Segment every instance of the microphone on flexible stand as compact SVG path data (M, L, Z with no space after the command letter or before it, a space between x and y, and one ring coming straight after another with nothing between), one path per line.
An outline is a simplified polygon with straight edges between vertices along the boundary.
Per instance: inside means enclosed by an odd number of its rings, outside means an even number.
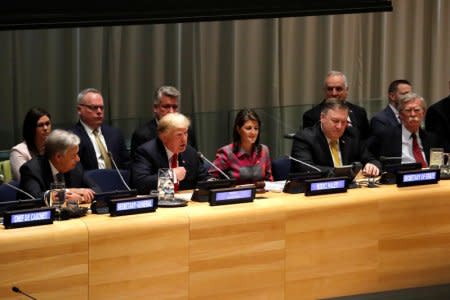
M112 153L108 151L107 153L111 160L113 164L114 168L118 174L122 182L129 192L131 189L126 182L123 177L113 157Z
M0 174L0 184L3 184L11 188L24 194L32 199L36 200L36 198L30 194L23 190L8 183L4 181L4 175L2 174Z
M21 294L29 298L30 299L37 300L37 298L35 298L19 289L18 287L14 286L13 285L12 290L13 292Z
M300 160L292 157L293 156L288 155L287 156L289 159L299 163L308 167L315 170L315 171L322 172L322 170L317 167L314 166L310 164Z
M227 179L230 180L232 179L224 172L214 164L205 157L201 152L197 152L197 153L201 159L205 160L205 161L215 169Z
M397 157L393 156L380 156L380 161L396 160L401 160L402 158L401 156Z

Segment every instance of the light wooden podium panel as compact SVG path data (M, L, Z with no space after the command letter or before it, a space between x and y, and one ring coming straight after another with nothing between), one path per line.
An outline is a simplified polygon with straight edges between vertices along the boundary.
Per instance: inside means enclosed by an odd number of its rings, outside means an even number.
M17 294L11 290L12 286L16 286L25 292L38 299L77 299L88 299L88 254L87 229L84 223L79 219L65 221L55 221L54 224L4 230L0 229L0 299L27 299L24 295Z

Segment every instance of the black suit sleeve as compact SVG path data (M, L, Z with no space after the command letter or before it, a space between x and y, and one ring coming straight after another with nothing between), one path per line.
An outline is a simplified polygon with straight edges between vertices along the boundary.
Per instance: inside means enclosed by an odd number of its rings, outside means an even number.
M42 178L34 171L32 169L29 164L25 163L27 164L22 165L20 169L21 179L20 183L19 188L30 194L36 198L41 198L43 195L43 193L46 189L45 185ZM19 191L17 195L19 199L27 199L30 198Z
M159 166L155 164L152 157L151 157L143 146L137 148L134 157L133 161L131 165L131 182L133 186L137 189L139 194L149 194L151 190L155 190L157 188L158 176L158 170Z

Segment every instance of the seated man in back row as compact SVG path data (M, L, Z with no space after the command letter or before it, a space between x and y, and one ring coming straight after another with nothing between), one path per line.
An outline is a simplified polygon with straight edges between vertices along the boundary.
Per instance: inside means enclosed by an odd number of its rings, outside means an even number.
M133 186L137 189L139 194L148 194L152 190L156 190L158 179L158 169L163 168L172 168L175 176L175 190L177 190L177 185L180 190L187 189L192 189L196 187L198 181L206 180L209 176L206 169L196 151L192 146L188 145L188 131L190 124L189 118L179 113L174 112L168 114L161 118L158 124L158 137L155 138L143 144L136 149L131 168L131 181Z
M51 182L57 182L64 183L67 189L66 196L68 198L81 199L81 202L90 203L94 196L94 191L100 192L100 188L96 184L85 177L78 154L80 140L77 135L64 130L56 129L50 133L45 142L45 156L38 156L25 163L20 169L21 179L19 187L26 192L37 198L42 197L45 191L49 190ZM17 193L20 199L29 198L21 193Z
M320 116L320 122L311 127L303 129L295 135L291 153L292 157L317 167L329 175L333 175L334 167L351 164L355 162L361 162L363 165L363 174L369 176L378 176L380 172L380 164L367 149L364 142L360 140L359 133L355 128L348 126L348 118L349 108L345 103L335 98L331 98L324 102ZM303 171L312 171L299 163L291 161L291 172L295 173Z

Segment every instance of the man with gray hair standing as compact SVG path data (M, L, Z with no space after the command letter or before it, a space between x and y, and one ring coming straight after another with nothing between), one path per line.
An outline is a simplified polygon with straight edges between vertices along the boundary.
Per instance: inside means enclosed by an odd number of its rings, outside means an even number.
M385 156L386 157L401 157L401 163L412 163L416 162L421 163L423 168L427 167L429 163L430 148L441 146L439 140L435 134L426 131L421 128L426 112L426 104L423 98L415 93L408 93L399 97L398 106L399 116L401 123L394 127L386 127L381 133L379 138L375 139L368 149L377 157Z
M78 136L70 132L64 130L56 129L50 133L45 142L45 146L44 156L38 156L25 163L20 169L21 179L20 184L20 188L37 198L42 197L45 191L49 190L52 182L64 182L67 189L66 196L69 200L72 197L80 199L85 202L90 203L94 195L94 190L101 191L96 185L88 179L84 177L83 170L79 163L80 159L78 153L80 140ZM21 198L26 197L22 193L18 193Z
M178 102L181 94L174 86L162 86L155 90L153 108L154 118L139 128L134 131L131 140L131 155L133 156L137 148L142 144L149 141L157 136L157 128L159 120L167 114L179 111L179 104ZM188 142L192 147L196 148L196 139L192 127L189 127L189 137Z

